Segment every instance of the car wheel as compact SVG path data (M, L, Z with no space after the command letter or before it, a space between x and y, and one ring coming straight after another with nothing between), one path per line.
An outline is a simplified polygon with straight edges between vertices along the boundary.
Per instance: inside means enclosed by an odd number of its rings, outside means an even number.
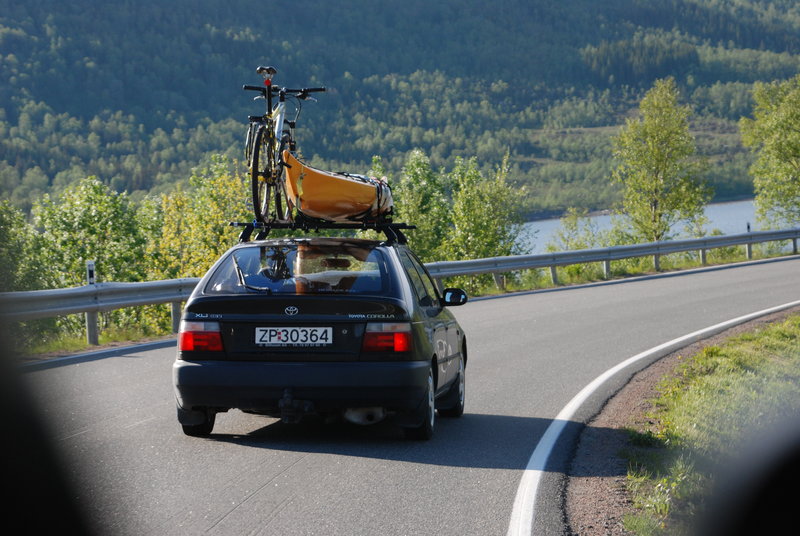
M435 420L435 389L433 375L433 369L430 367L428 376L426 398L424 407L419 411L422 418L422 423L418 426L406 429L406 435L413 439L428 440L433 436Z
M212 411L205 411L206 416L204 422L197 424L182 424L182 427L184 434L194 437L205 437L209 435L213 429L215 423L216 413Z
M457 378L443 402L444 407L439 409L439 414L444 417L455 418L461 417L464 413L465 401L465 370L463 356L459 360L459 369Z

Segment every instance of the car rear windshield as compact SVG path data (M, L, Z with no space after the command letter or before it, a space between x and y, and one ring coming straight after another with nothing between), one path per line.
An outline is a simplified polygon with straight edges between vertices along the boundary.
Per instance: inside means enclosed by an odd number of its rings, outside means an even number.
M381 251L363 244L349 243L325 244L315 244L304 242L295 242L276 245L261 245L236 249L223 260L210 279L205 289L206 294L235 294L256 293L279 294L361 294L384 295L389 291L389 281L385 260Z

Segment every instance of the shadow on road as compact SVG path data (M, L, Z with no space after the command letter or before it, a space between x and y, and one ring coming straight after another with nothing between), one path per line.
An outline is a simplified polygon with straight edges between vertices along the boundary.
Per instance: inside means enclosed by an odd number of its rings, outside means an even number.
M320 453L443 466L518 470L526 468L529 459L539 440L553 420L542 418L466 413L461 419L437 419L435 437L429 441L413 441L405 439L403 430L389 421L366 427L356 426L345 422L327 423L312 421L289 425L269 418L270 424L243 434L228 433L234 423L219 427L221 433L213 433L209 440L233 443L247 447L295 452ZM569 421L545 466L532 468L549 472L566 473L579 434L584 427L582 423ZM572 476L618 476L626 473L605 465L598 467L589 467ZM601 439L615 439L625 432L616 429L600 428L594 430ZM243 424L241 420L235 419L237 428Z

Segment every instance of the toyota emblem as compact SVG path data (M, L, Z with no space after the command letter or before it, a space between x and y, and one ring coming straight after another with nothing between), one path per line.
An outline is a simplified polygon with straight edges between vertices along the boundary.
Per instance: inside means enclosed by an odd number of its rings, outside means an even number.
M285 308L285 314L292 316L298 314L299 310L296 306L290 306Z

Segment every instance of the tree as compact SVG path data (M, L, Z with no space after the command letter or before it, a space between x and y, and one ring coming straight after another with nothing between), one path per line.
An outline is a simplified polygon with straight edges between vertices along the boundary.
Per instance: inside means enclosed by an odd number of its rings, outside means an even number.
M237 232L229 223L251 221L250 212L247 207L249 189L242 175L235 170L235 165L223 157L216 156L210 166L196 170L190 179L190 188L186 190L179 188L169 194L163 194L159 200L150 199L139 208L139 219L147 234L148 278L161 279L202 276L219 257L236 242Z
M608 232L599 230L597 223L593 218L589 217L587 209L568 208L566 213L560 218L560 225L552 237L551 241L547 243L545 249L549 252L590 249L605 246L604 242L610 237ZM570 277L583 278L589 278L600 277L599 267L597 263L573 264L562 268Z
M33 205L34 224L38 231L41 244L39 255L46 260L47 271L44 275L47 279L47 286L60 288L86 285L86 261L95 260L97 282L130 282L141 281L143 277L145 257L143 249L144 242L137 225L135 212L127 194L115 192L94 177L87 177L69 186L55 199L46 194ZM129 325L139 325L141 317L136 311L127 309L101 313L101 327ZM82 329L83 318L76 315L56 318L54 334L61 335L70 332L77 335ZM44 330L36 335L46 338Z
M635 240L660 241L670 238L673 226L677 223L698 224L704 217L704 208L710 199L712 191L701 178L705 165L695 159L695 141L689 130L690 108L678 104L678 90L672 78L657 80L653 88L647 92L640 104L640 117L628 120L614 142L614 156L618 162L611 179L623 185L623 212Z
M454 188L452 203L452 227L442 249L448 260L476 259L497 256L506 256L521 253L518 238L522 230L522 219L519 200L520 193L507 183L508 155L491 179L484 178L477 166L477 161L475 157L465 160L458 158L450 177ZM471 291L477 290L480 284L488 281L488 275L460 282L464 287Z
M143 274L143 240L136 223L135 213L126 194L114 192L94 177L88 177L68 187L56 200L45 194L42 200L34 204L33 210L36 227L40 229L45 250L57 287L79 286L85 284L85 261L94 259L99 279L106 281L140 281Z
M397 214L395 220L415 225L416 229L409 231L409 238L416 252L424 262L429 262L439 260L441 248L446 239L451 224L450 220L451 216L446 191L446 177L440 176L432 169L429 158L421 150L417 149L410 153L402 170L400 180L393 192Z
M755 102L754 117L741 119L740 126L743 143L757 153L757 159L750 170L755 186L755 204L759 220L775 226L800 226L800 74L792 79L783 82L757 83L754 87L753 94Z
M26 222L23 212L13 206L9 200L2 200L0 204L0 292L42 289L45 285L45 279L40 262L41 255L37 255L39 238L33 227Z
M589 217L588 210L570 207L560 220L560 226L546 246L546 251L553 252L587 249L601 247L602 237L595 221Z

